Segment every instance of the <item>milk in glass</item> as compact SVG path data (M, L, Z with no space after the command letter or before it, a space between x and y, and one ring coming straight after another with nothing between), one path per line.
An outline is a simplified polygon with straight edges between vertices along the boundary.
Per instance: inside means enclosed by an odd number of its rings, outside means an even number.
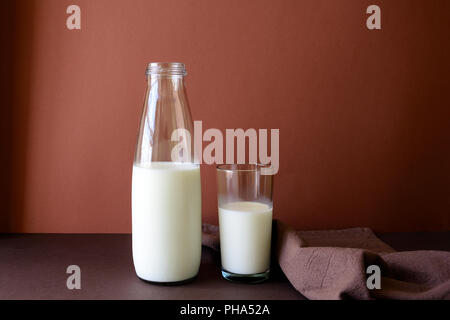
M271 232L272 226L272 207L264 203L248 201L226 203L219 207L220 244L221 252L222 266L226 271L238 274L252 274L261 273L267 271L270 267Z

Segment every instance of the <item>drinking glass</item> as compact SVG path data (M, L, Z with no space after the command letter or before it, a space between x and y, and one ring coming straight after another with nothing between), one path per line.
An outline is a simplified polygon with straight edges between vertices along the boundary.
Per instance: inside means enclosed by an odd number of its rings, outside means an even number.
M261 169L267 166L256 164L225 164L217 166L218 205L220 236L220 245L222 268L222 275L225 279L230 280L251 283L257 283L268 279L270 270L271 235L272 231L273 187L273 175L261 175Z

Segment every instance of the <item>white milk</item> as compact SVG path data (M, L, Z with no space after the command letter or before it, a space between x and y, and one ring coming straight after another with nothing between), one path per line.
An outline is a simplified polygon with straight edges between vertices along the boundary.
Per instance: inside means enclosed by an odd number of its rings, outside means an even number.
M133 259L136 272L141 279L156 282L174 282L186 280L197 275L201 257L201 191L200 170L199 165L164 162L157 162L146 168L133 166L132 191L132 239Z
M265 272L269 269L270 265L271 231L272 223L272 208L266 204L255 202L235 202L226 204L219 208L220 244L221 251L222 267L227 271L238 274L252 274Z

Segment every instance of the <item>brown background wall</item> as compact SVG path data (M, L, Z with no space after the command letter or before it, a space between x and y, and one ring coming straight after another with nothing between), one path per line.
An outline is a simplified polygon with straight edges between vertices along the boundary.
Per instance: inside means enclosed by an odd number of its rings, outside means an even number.
M283 0L239 1L59 0L2 1L2 71L1 146L1 190L2 211L0 232L131 232L130 191L132 160L145 87L143 72L148 61L179 61L187 63L188 72L187 85L194 119L203 121L203 128L280 128L280 168L275 187L275 217L305 229L368 226L378 231L450 229L450 132L449 1L407 0L387 1ZM204 221L217 222L215 172L214 167L202 166ZM382 8L382 31L370 31L365 27L366 7L376 3ZM82 11L82 31L68 31L65 26L67 5L78 4Z

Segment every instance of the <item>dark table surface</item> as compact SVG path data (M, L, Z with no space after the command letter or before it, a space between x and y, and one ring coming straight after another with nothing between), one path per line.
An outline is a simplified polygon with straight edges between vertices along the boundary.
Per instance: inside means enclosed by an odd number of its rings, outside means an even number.
M162 286L149 284L138 279L133 268L131 252L131 235L124 234L80 235L45 234L1 234L0 239L0 299L257 299L305 299L289 283L281 273L276 272L268 282L262 284L250 285L232 283L223 279L220 274L216 253L207 248L203 249L202 262L198 276L192 283L176 286ZM397 250L424 250L429 249L450 251L450 232L423 232L421 233L389 233L379 234L380 238ZM69 290L66 286L67 276L66 270L69 265L78 265L81 270L81 290Z

